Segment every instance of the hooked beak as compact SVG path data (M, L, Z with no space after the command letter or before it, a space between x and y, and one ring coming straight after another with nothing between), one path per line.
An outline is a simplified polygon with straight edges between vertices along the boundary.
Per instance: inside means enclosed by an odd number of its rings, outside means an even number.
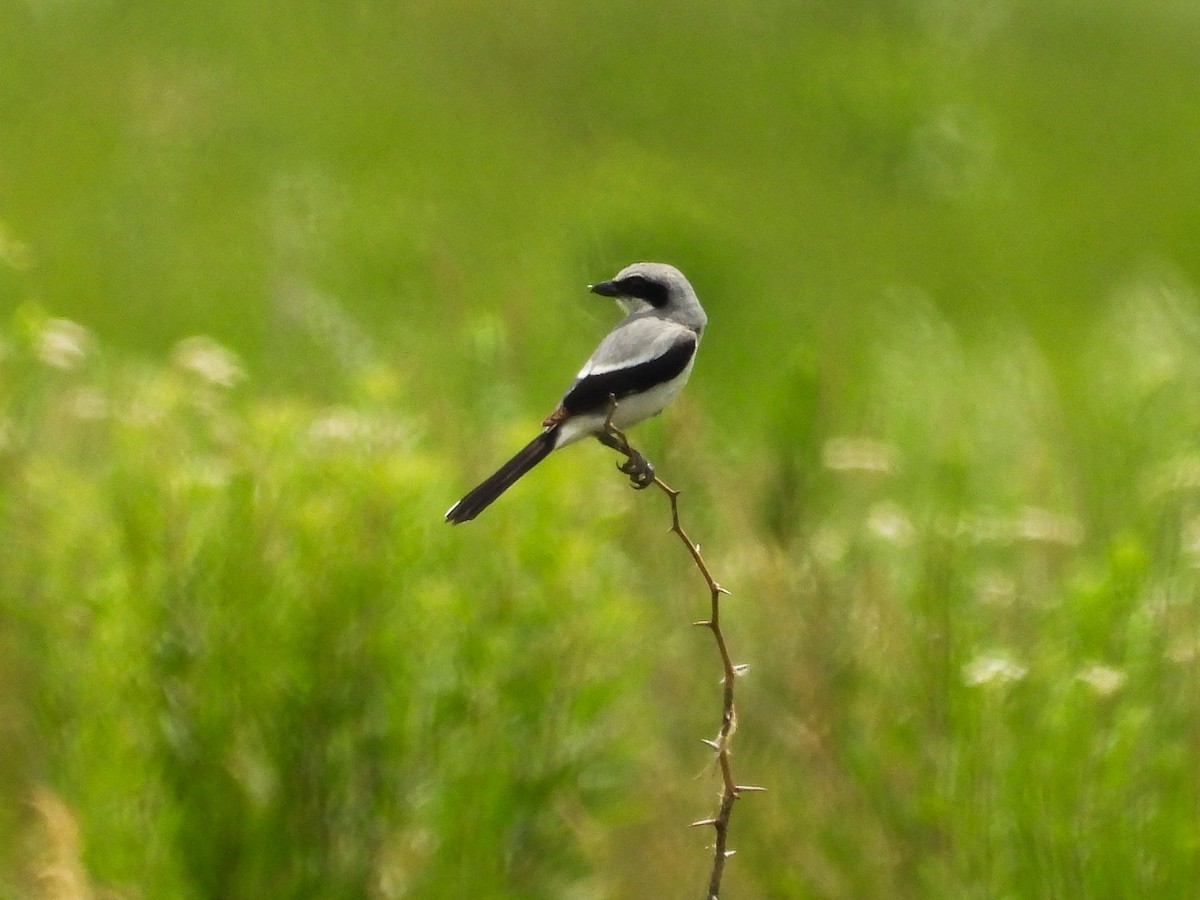
M615 298L622 296L621 292L614 281L611 280L589 285L589 289L591 292L602 296Z

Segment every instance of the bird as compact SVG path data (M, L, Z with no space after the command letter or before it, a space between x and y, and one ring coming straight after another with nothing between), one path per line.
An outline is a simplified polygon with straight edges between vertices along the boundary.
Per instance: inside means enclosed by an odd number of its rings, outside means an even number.
M613 278L588 286L593 294L614 299L625 315L595 348L552 413L543 420L543 430L519 452L445 512L445 521L457 525L474 519L550 453L590 436L630 455L629 468L621 467L642 488L653 481L653 470L626 445L615 442L607 425L621 431L662 412L688 381L708 318L691 284L678 268L665 263L638 262L621 269ZM639 483L634 457L645 467Z

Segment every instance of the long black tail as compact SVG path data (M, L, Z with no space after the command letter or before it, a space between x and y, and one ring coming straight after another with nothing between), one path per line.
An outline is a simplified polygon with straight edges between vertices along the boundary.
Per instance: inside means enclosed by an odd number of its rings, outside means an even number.
M541 461L554 449L558 427L552 427L540 434L494 473L449 509L445 516L446 521L455 524L470 521L497 499L521 477Z

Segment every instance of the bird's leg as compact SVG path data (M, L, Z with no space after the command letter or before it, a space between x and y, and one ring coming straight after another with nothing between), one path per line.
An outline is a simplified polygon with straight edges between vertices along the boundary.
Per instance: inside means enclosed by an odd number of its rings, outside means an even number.
M616 429L611 427L597 434L598 440L605 445L621 453L627 457L626 461L618 464L618 469L623 473L629 476L634 488L643 489L649 486L654 482L655 474L652 464L638 451L630 446L623 433Z
M638 451L631 446L623 432L614 426L612 420L617 404L615 395L610 394L607 417L602 431L597 434L598 441L626 456L626 462L618 464L618 469L629 477L633 487L639 490L649 487L655 480L655 472L651 463Z

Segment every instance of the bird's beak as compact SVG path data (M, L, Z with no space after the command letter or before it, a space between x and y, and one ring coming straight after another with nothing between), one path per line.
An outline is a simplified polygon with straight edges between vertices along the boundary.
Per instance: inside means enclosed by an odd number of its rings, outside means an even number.
M593 293L603 296L616 298L621 296L621 292L612 280L589 285L589 290Z

